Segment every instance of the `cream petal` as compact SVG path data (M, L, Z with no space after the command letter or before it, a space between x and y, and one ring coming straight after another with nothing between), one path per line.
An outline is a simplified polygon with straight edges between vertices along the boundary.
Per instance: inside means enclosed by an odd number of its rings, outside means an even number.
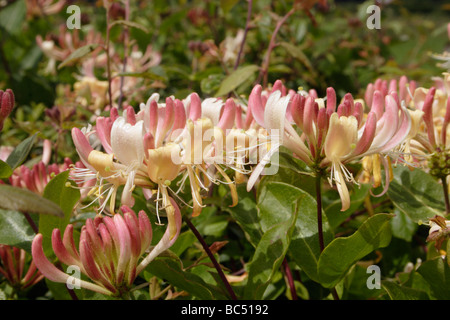
M111 130L111 147L114 154L117 159L126 166L139 165L141 164L144 158L144 153L143 140L144 134L143 125L143 121L139 121L134 125L127 123L123 117L119 117L114 123Z

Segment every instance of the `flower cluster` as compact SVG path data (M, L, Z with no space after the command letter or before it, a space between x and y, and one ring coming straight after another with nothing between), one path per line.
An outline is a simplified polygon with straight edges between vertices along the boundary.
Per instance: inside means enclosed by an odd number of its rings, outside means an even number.
M78 268L82 273L90 278L92 282L80 279L75 279L52 264L45 256L42 245L43 238L42 234L37 234L32 243L32 252L35 264L44 275L52 281L75 285L106 295L121 296L128 293L135 279L139 274L153 259L171 246L177 237L181 228L181 216L179 210L175 210L174 217L176 227L175 236L171 236L169 228L156 245L151 248L152 236L152 229L150 221L146 213L142 210L136 215L134 211L125 206L121 206L122 214L117 214L112 217L102 217L98 216L93 220L88 218L81 230L78 250L76 247L73 235L73 225L69 224L66 228L62 238L60 229L54 229L52 236L52 246L56 256L63 264Z
M330 184L335 183L342 202L342 211L348 210L350 203L349 192L345 182L356 182L352 174L344 165L350 162L368 156L378 154L386 154L403 142L409 132L411 125L411 119L405 107L400 105L395 96L390 95L382 96L374 93L374 101L369 107L368 113L365 112L363 103L354 99L349 93L343 97L342 101L338 106L335 90L331 87L327 89L327 99L318 98L316 91L304 92L287 91L280 82L276 82L267 99L263 99L263 90L259 85L254 88L249 99L249 106L257 123L270 132L274 130L279 133L279 143L271 143L271 149L264 159L260 162L250 178L248 188L252 187L261 169L270 160L270 156L276 152L282 146L288 148L295 156L319 173L330 169ZM300 129L300 133L296 130L294 126Z
M238 200L236 185L247 180L247 191L251 190L262 174L276 174L265 170L282 146L302 161L319 177L328 176L328 182L338 190L344 212L350 207L350 193L346 183L359 183L347 166L350 162L363 161L363 172L359 181L366 183L373 180L373 187L381 186L381 166L384 166L386 179L382 195L386 192L391 176L391 158L413 165L427 151L431 154L446 144L446 131L450 101L448 94L434 88L429 89L421 88L404 76L398 81L378 80L367 87L364 99L355 99L349 92L339 100L333 87L327 88L326 97L320 98L315 90L288 90L280 80L270 88L254 85L247 102L237 99L208 98L203 100L194 92L182 100L169 97L161 101L159 94L154 94L144 103L140 103L138 112L131 106L125 107L121 116L116 108L110 109L109 116L98 116L94 126L72 129L72 137L83 166L72 166L70 178L80 185L89 196L96 195L91 203L99 201L98 215L94 221L88 220L82 231L79 254L72 240L72 227L67 228L61 243L59 231L53 233L53 248L60 261L68 265L77 265L93 282L82 282L81 286L105 294L120 296L129 291L135 278L146 265L177 239L181 223L178 200L191 207L193 217L199 215L204 207L203 199L213 184L225 184L229 187L234 206ZM164 209L167 219L167 231L161 242L143 259L144 254L150 245L151 227L144 212L133 218L134 193L137 187L147 199L156 201L157 223L161 224L159 212ZM33 255L40 270L53 281L66 282L69 276L55 267L43 256L42 237L38 235L33 243ZM191 199L186 203L178 194L189 183ZM122 214L116 211L119 189ZM229 169L234 170L234 175L229 176Z
M0 274L4 276L11 285L13 287L21 290L26 289L34 285L43 279L44 275L37 269L33 261L30 262L27 270L26 267L28 255L25 250L16 247L0 244Z

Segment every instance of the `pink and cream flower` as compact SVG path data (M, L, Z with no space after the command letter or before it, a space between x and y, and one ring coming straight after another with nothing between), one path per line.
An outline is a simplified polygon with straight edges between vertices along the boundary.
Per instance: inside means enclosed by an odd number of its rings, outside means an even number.
M279 135L277 141L272 144L265 160L258 165L249 180L248 188L252 187L261 171L269 159L282 145L289 149L294 155L316 171L331 169L330 184L336 184L342 203L342 212L349 208L350 202L349 192L345 182L356 182L345 164L372 154L389 154L391 150L400 145L408 134L411 126L411 118L405 107L400 105L393 96L387 95L383 100L378 93L372 103L369 113L365 117L363 104L359 101L355 101L350 94L346 94L336 109L336 95L333 88L328 88L326 103L312 94L304 95L291 91L284 95L280 89L272 92L264 105L261 96L262 88L257 85L253 90L249 100L249 105L257 122L269 132L276 131ZM296 131L294 125L301 130L301 134Z
M71 223L66 227L62 239L60 229L54 229L52 235L52 248L59 261L65 265L78 268L89 280L79 279L73 279L73 276L59 269L48 260L42 247L43 235L37 234L32 243L32 253L35 264L41 273L51 281L74 285L78 283L80 287L110 296L123 297L127 295L132 288L134 281L150 262L164 251L171 247L178 237L181 227L181 214L177 208L174 213L175 234L171 235L172 231L168 225L165 233L155 246L151 247L152 239L152 228L150 220L144 211L140 211L137 216L128 206L121 206L122 214L118 213L112 217L104 217L98 216L94 219L87 219L81 231L78 249L74 240L74 228Z

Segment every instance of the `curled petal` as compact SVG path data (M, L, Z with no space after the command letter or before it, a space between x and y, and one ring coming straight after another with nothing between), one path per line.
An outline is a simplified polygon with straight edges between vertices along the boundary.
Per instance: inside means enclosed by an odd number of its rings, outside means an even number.
M119 117L114 123L111 130L111 148L116 158L122 163L128 166L130 165L141 164L144 158L143 138L144 134L143 125L143 121L139 121L134 125L128 124L123 117Z
M389 142L387 142L381 150L381 152L386 152L392 149L398 145L403 142L410 132L412 124L412 120L409 112L403 105L401 108L401 115L400 122L401 122L399 127L395 134L393 135Z
M263 104L261 95L262 91L262 86L260 85L256 85L252 90L250 95L249 98L248 104L248 108L247 112L251 112L252 115L255 120L260 126L264 127L264 106ZM273 95L272 93L271 96Z
M383 148L391 139L398 129L399 117L399 107L396 101L392 96L389 95L385 97L386 110L383 114L382 118L378 122L380 128L377 132L372 144L372 149L375 150L379 148ZM377 117L378 120L378 114Z
M217 126L223 130L230 129L233 127L235 121L236 105L233 99L229 98L226 102L224 107L223 108L223 113L220 118L220 120L217 125Z
M139 231L139 223L137 218L134 212L132 211L127 211L129 212L124 212L123 216L126 223L128 227L131 239L131 252L135 257L139 257L141 250L141 241ZM127 206L122 206L122 212L124 207L126 207Z
M186 112L183 104L180 100L176 99L174 102L174 120L172 128L172 132L175 132L180 129L184 128L187 119L186 116ZM172 136L172 139L175 139L177 137Z
M116 279L117 283L121 283L125 275L126 269L131 256L131 238L129 230L124 220L120 214L116 214L113 218L116 227L120 248L120 253L116 273Z
M152 250L141 262L138 266L136 270L136 274L138 274L155 258L164 251L171 247L178 237L181 229L182 220L180 210L176 202L171 198L170 199L171 203L174 209L174 220L176 227L176 235L171 237L171 226L168 226L163 236L156 246Z
M372 143L375 136L377 119L376 114L373 112L369 112L364 127L363 133L356 146L352 153L352 155L361 155L367 151L370 147Z
M50 280L56 282L65 283L70 276L57 268L52 264L50 262L45 255L43 250L42 243L43 238L42 234L37 234L33 240L32 245L32 252L33 260L37 267L44 276Z
M139 231L141 242L141 250L140 254L142 254L148 249L151 244L152 236L152 227L149 219L147 214L143 211L141 210L138 215L139 225Z
M160 108L158 111L158 119L159 119L155 135L155 145L158 146L162 145L167 133L172 127L175 118L174 109L174 103L171 98L167 98L165 108Z
M88 164L88 159L89 155L93 149L89 143L88 139L86 137L81 130L76 127L72 129L72 138L75 145L76 150L80 157L80 159L87 168L93 168Z
M96 281L100 281L104 280L102 275L95 262L91 248L86 239L80 239L80 257L83 264L85 266L85 270L87 274L92 280Z
M190 119L194 121L200 118L202 114L201 102L200 98L197 93L193 92L190 96L189 118Z
M346 211L350 206L350 197L347 185L342 173L342 170L339 163L333 163L334 173L334 178L338 192L339 193L342 204L341 211Z
M110 119L103 117L98 117L96 121L96 129L97 135L102 144L102 145L104 149L107 153L112 153L111 143L110 139L111 133L111 124Z
M264 113L264 120L263 120L265 124L267 129L274 129L279 130L280 133L284 132L284 127L286 117L286 113L287 107L289 103L289 96L281 97L281 91L276 91L270 95L266 104L266 109Z
M61 262L67 265L76 265L81 268L79 269L84 269L81 264L79 260L74 257L66 248L61 240L61 236L60 231L59 229L54 229L52 233L52 246L55 253L55 254Z

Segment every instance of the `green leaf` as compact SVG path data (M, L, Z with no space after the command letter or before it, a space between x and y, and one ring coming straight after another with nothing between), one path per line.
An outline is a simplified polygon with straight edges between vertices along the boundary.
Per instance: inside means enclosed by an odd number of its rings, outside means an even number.
M382 281L381 283L383 288L385 289L389 296L391 300L429 300L429 297L427 293L423 291L415 289L402 286L392 281Z
M174 286L189 293L198 298L204 300L213 300L226 299L226 298L220 289L211 285L206 283L201 277L183 269L180 260L176 261L175 259L163 257L160 256L150 263L146 268L147 271L161 279L165 280Z
M26 17L27 8L26 5L25 0L21 0L14 2L9 5L1 10L0 15L0 27L4 28L8 33L13 34L17 34L22 31L22 24Z
M280 187L278 183L270 183L265 186L268 194L273 195L272 199L261 204L257 203L260 213L262 229L264 233L255 250L254 256L249 264L248 278L244 293L244 299L261 299L264 293L281 264L289 248L291 241L291 236L295 226L302 199L306 193L298 189L285 184ZM277 197L282 197L284 192L289 192L293 202L285 203L283 208L276 200ZM269 197L262 197L260 198L265 200ZM297 199L292 196L298 195ZM298 191L302 193L295 193Z
M202 210L202 214L194 219L194 223L197 229L202 235L207 236L214 236L219 237L222 235L228 224L228 215L219 215L217 211L218 211L216 207L212 206L213 207L207 207Z
M25 160L30 152L35 142L37 134L35 134L23 140L18 146L15 147L15 148L8 157L9 158L5 161L11 168L13 170L20 166Z
M437 258L423 262L417 270L418 273L427 281L431 288L432 293L436 299L443 300L450 300L450 268L446 261L439 256Z
M30 225L23 214L17 211L5 210L0 209L0 244L4 244L16 247L21 248L31 253L31 243L35 235L35 234Z
M392 234L394 237L402 239L406 241L411 242L414 235L418 228L418 224L413 222L406 214L396 208L394 217L391 221L391 226Z
M290 43L286 42L281 42L280 45L281 46L286 49L288 53L292 55L292 57L293 57L301 62L311 74L312 75L310 79L312 81L312 85L316 85L317 72L316 71L308 57L302 50L302 49Z
M211 74L203 78L200 82L200 87L202 92L206 94L212 94L212 93L217 91L219 88L224 78L224 74Z
M279 182L284 182L299 188L315 196L315 178L312 174L311 169L308 168L304 162L295 158L287 152L282 151L276 154L277 158L271 158L271 164L274 168L276 174L266 175L262 177L260 184L278 181ZM260 191L261 187L257 190Z
M387 194L397 208L409 217L413 222L426 221L436 215L442 215L445 210L445 205L442 198L442 186L434 179L430 175L419 169L411 170L406 167L400 166L394 169L394 179L390 184Z
M328 218L328 220L332 228L336 228L358 209L360 209L364 201L368 194L371 187L370 184L362 184L357 188L353 188L354 191L351 193L350 198L351 203L349 208L343 212L341 210L342 206L342 202L340 198L337 199L330 204L325 208L325 212Z
M225 14L229 12L239 1L240 0L220 0L220 6L223 11Z
M149 30L144 26L138 23L132 21L122 20L116 20L110 24L110 28L111 28L116 25L121 25L133 28L136 28L146 33L149 33Z
M69 171L64 171L49 181L44 190L44 197L55 204L61 207L63 215L59 217L45 216L41 215L39 221L39 231L43 236L43 246L45 252L51 254L51 236L53 229L58 228L63 233L70 220L74 206L80 198L80 194L79 190L65 185L68 181Z
M59 206L35 193L29 190L11 186L9 185L0 185L0 208L27 213L35 213L43 215L58 216L63 216L63 212Z
M258 216L258 210L257 212L256 202L253 194L246 191L246 185L241 184L237 186L237 191L239 195L239 201L237 205L233 207L228 207L231 203L231 197L227 198L223 207L222 206L222 211L225 211L231 214L231 216L239 225L245 233L250 244L256 247L260 240L263 235L263 231L261 229L260 220Z
M9 165L5 162L1 160L0 161L0 179L2 179L9 178L13 173L13 171Z
M236 70L226 77L222 82L219 89L215 95L217 97L225 95L232 91L238 87L247 80L258 70L259 70L259 66L255 65L246 65L248 66L241 67Z
M290 255L300 268L313 280L318 281L317 269L317 265L320 253L317 219L317 204L315 199L308 193L301 189L282 182L275 182L265 183L265 182L260 185L261 190L258 197L258 207L260 215L262 229L264 233L272 226L282 221L286 221L292 214L295 205L298 205L299 211L292 236L289 251ZM329 242L333 239L333 235L329 228L326 216L323 215L323 230L325 243Z
M176 242L171 246L170 251L174 252L177 256L180 256L184 251L190 247L198 240L192 231L188 230L188 231L181 233L178 238Z
M348 237L344 237L335 239L327 246L326 246L319 259L318 266L318 273L320 282L324 287L331 288L335 286L345 275L352 265L376 249L385 247L390 243L391 237L391 232L389 222L393 215L391 214L377 214L365 221L355 233Z
M97 44L89 44L79 48L74 51L60 64L59 63L58 70L59 70L67 65L72 63L76 61L93 52L99 45Z

